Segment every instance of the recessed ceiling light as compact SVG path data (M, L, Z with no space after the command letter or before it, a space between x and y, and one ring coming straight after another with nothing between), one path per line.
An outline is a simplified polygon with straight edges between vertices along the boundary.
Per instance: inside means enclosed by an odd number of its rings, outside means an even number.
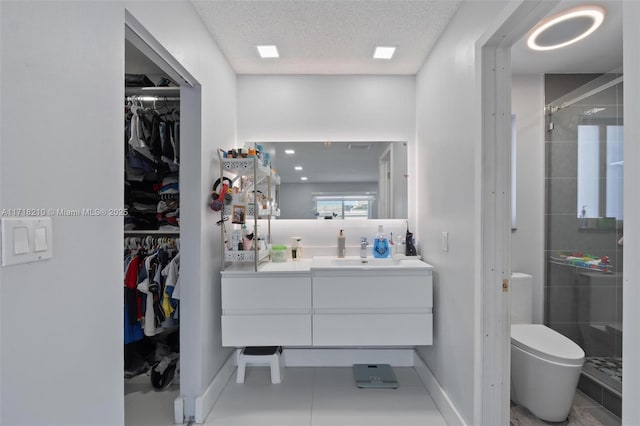
M305 176L304 176L299 179L302 181L306 181L309 179Z
M261 58L278 58L279 54L276 46L274 45L259 45L258 44L257 49Z
M285 149L285 154L290 155L291 155L295 154L295 150L291 149Z
M384 46L377 46L374 53L373 58L376 59L390 59L393 57L396 47Z
M302 166L296 166L293 168L297 171L299 171L303 170L303 167Z
M599 6L592 5L572 8L544 19L538 23L535 27L530 30L527 36L527 45L530 49L543 51L557 49L567 46L585 38L592 33L602 24L605 14L605 10Z

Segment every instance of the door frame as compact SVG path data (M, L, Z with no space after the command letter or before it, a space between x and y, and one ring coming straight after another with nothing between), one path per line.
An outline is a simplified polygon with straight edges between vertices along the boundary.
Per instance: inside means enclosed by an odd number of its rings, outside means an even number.
M474 424L509 424L510 412L510 318L509 289L511 254L511 112L511 48L527 31L557 5L558 1L537 0L510 2L493 24L476 43L476 65L477 97L481 114L476 125L482 138L476 152L476 215L481 236L476 241L475 267L477 280L475 299L476 322L474 400Z
M124 39L130 42L178 84L180 88L180 108L181 114L180 141L181 160L186 159L185 150L199 150L201 143L201 85L197 80L135 17L128 9L124 10ZM195 398L186 395L186 389L199 384L200 366L184 362L181 366L181 375L180 394L174 399L174 422L181 425L186 420L195 417ZM199 257L201 232L198 224L186 222L181 225L180 231L183 272L184 281L200 284L198 269L189 264ZM183 290L181 294L181 305L180 324L185 329L192 329L199 323L200 313L200 301L193 291ZM196 337L186 333L180 333L181 359L191 359L198 347L193 341ZM200 188L190 185L181 186L180 199L197 199L200 195ZM183 163L179 170L179 182L200 181L189 174L198 169L185 167ZM193 210L200 211L201 207L196 203L181 203L182 216L194 216ZM124 200L124 187L122 196Z

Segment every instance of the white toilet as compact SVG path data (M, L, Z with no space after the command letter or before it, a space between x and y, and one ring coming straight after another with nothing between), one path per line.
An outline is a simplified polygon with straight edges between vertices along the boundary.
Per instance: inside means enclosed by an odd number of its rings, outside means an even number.
M511 316L511 401L525 407L540 419L551 422L566 421L574 399L585 355L584 351L573 341L557 332L541 324L532 324L532 276L520 273L512 273L510 290Z

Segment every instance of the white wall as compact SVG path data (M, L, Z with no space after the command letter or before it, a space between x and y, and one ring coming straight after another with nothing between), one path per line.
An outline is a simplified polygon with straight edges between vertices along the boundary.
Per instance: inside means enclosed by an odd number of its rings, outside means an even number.
M114 208L123 206L123 106L124 10L111 3L53 2L3 2L2 6L1 87L2 110L1 123L0 205L4 208ZM2 400L2 425L115 425L123 423L123 386L122 237L123 221L121 217L53 217L53 259L37 263L2 268L1 308Z
M338 76L316 75L238 75L238 142L265 141L384 140L413 140L415 119L415 76L386 76L358 75Z
M380 219L371 221L359 220L342 221L338 220L272 220L271 227L273 244L283 244L289 247L291 243L291 236L302 236L302 258L309 258L316 256L332 256L337 254L337 238L340 229L345 229L346 256L360 256L360 237L367 237L369 242L368 255L372 257L372 242L378 230L378 225L383 225L384 233L389 237L392 232L394 237L405 234L407 221L399 219ZM267 227L265 223L259 226Z
M412 160L415 147L415 76L334 75L239 75L237 79L238 95L238 143L261 141L407 141L408 163L408 218L413 221L416 208L416 199L410 195L415 191L415 164Z
M512 111L516 116L516 154L516 196L517 230L512 232L512 248L511 271L527 273L533 276L533 311L535 323L542 323L544 316L544 242L545 238L544 221L544 196L545 192L544 181L545 164L544 121L544 75L514 75L512 81Z
M118 2L1 2L1 82L0 201L1 208L53 207L68 208L97 207L111 208L123 205L123 176L122 111L124 92L124 5ZM1 423L13 425L116 425L124 423L122 339L122 217L53 217L54 258L46 262L2 268L0 272L1 332ZM130 11L202 85L202 126L190 131L202 135L202 145L183 147L183 239L181 392L186 397L186 412L193 411L193 401L205 389L230 352L221 347L219 329L220 307L217 253L219 233L205 202L217 168L213 156L217 147L235 143L235 76L188 1L146 3L133 1L126 4ZM199 88L186 95L197 100Z
M474 324L475 242L480 236L480 229L476 229L475 182L476 155L481 136L475 127L481 113L474 98L479 82L475 81L476 73L475 43L506 2L492 1L463 2L417 76L416 124L417 134L417 181L418 209L421 220L417 223L419 249L427 261L434 265L434 345L417 349L446 393L467 423L473 425L474 407L474 352L475 328ZM441 234L444 230L449 233L449 252L441 251Z

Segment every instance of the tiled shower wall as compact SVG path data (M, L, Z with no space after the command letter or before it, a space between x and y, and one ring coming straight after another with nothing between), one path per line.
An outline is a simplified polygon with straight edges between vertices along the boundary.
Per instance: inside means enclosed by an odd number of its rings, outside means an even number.
M546 235L545 323L573 340L583 348L587 356L621 356L622 344L622 246L617 243L622 235L623 221L608 222L608 226L598 225L594 218L587 227L584 220L578 217L577 196L577 136L579 124L595 124L604 121L611 124L622 125L622 82L560 110L546 114L545 164L546 205L545 209ZM545 105L569 93L579 95L581 86L599 76L582 74L574 75L552 75L545 75ZM552 263L549 259L563 253L587 253L597 256L610 256L613 273L605 274ZM594 114L594 108L606 108Z

